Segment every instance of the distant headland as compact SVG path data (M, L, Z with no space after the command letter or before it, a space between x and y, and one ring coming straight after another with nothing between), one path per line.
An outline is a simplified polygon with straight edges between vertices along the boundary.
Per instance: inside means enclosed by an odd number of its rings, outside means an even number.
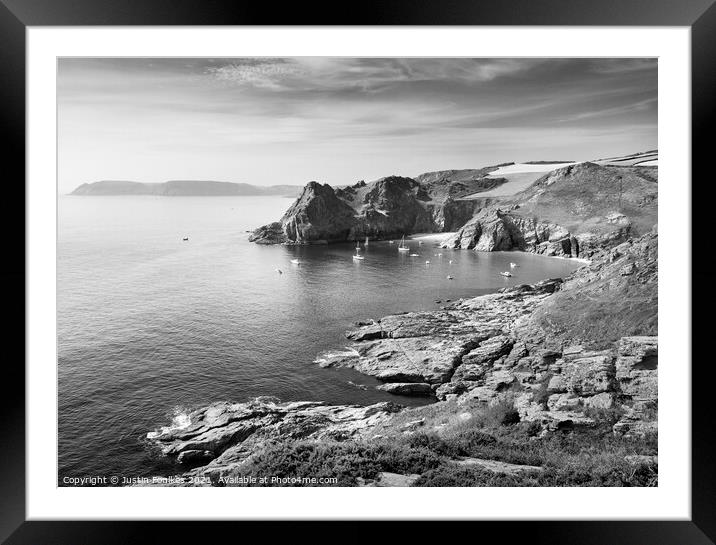
M89 196L151 195L156 196L278 196L297 197L302 190L302 186L294 185L276 185L263 187L244 183L238 183L215 181L189 180L173 180L160 183L144 183L132 181L110 180L104 180L91 183L85 183L76 188L70 195Z

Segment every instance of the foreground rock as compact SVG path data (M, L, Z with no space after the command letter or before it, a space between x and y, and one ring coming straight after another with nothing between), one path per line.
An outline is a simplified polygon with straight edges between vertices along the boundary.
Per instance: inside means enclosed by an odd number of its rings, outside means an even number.
M216 403L190 412L181 422L147 434L147 440L165 456L176 457L179 462L211 462L194 473L209 477L219 477L244 461L262 445L269 441L291 439L329 439L343 440L360 435L374 426L384 422L401 407L390 403L381 403L365 407L357 406L331 406L316 402L281 403L278 399L265 397L244 403Z

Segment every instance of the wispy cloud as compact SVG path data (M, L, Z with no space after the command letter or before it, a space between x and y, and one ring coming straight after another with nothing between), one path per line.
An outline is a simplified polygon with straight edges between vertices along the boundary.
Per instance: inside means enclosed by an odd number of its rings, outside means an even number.
M414 174L423 170L473 167L528 157L532 159L572 158L585 159L651 148L656 145L657 66L656 59L378 58L301 57L279 58L60 59L58 77L60 184L66 189L94 179L115 178L151 181L192 176L266 184L281 182L302 183L310 179L341 183L393 173Z

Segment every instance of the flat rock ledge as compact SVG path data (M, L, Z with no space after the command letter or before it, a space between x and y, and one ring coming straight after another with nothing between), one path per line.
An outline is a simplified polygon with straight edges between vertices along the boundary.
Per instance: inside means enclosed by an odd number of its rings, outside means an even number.
M520 285L497 293L455 302L436 311L414 312L388 316L346 333L346 337L355 342L344 350L320 355L315 362L324 367L351 367L367 375L373 376L387 384L381 388L393 393L425 395L425 386L411 388L405 385L412 383L435 387L450 382L456 370L462 363L479 364L491 361L510 352L513 342L508 335L517 319L529 314L545 298L558 289L562 279L550 279L531 285ZM389 386L397 382L402 386Z

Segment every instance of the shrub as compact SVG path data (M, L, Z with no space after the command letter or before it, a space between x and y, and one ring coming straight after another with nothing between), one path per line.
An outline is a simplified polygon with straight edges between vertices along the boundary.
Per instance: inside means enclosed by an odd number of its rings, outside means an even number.
M476 418L476 423L483 427L494 428L516 424L520 421L519 413L514 407L514 402L511 398L506 398L486 407Z
M369 444L353 441L337 442L288 441L268 446L241 467L237 476L274 477L298 477L337 478L336 486L349 486L357 484L357 478L374 479L381 472L392 472L404 474L415 473L423 473L438 466L444 458L432 450L420 446L412 447L403 443L390 444L381 442Z

